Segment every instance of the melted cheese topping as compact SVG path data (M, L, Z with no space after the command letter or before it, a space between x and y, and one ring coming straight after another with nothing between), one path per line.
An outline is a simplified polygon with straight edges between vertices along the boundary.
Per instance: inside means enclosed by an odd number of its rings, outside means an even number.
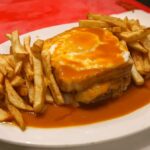
M71 77L74 78L80 77L84 75L88 75L102 71L106 69L113 68L126 62L129 58L129 54L127 50L112 33L107 30L98 28L74 28L72 29L67 31L47 41L47 43L44 48L49 48L50 51L52 55L52 64L61 78Z

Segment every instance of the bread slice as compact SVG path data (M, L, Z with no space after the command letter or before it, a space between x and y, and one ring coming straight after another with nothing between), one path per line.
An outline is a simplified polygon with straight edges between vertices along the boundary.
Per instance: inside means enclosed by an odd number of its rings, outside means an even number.
M97 83L90 87L84 90L79 92L69 93L64 93L64 97L67 104L68 103L79 102L87 104L91 103L95 103L97 101L101 101L106 99L113 98L120 96L127 88L131 80L131 76L127 74L120 78L113 80L112 80L105 82L101 83Z

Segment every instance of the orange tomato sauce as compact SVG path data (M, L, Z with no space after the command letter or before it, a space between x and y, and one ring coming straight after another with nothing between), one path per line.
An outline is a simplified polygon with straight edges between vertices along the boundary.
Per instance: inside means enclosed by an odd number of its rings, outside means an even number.
M69 106L64 106L48 105L48 107L45 112L41 115L37 116L36 115L32 113L24 112L23 114L25 121L25 123L29 126L44 128L61 127L72 126L89 124L107 120L123 116L124 115L128 114L144 106L150 102L150 81L147 81L144 86L141 87L137 87L133 85L129 87L129 88L123 95L119 97L114 99L110 99L101 103L93 105L81 106L77 108Z
M82 28L78 27L64 32L56 36L51 39L46 41L43 49L48 49L53 52L51 61L53 66L57 72L59 80L68 82L71 80L76 81L76 79L80 78L80 79L84 77L85 76L91 76L97 73L100 73L107 70L107 69L116 67L125 63L125 61L123 57L123 51L127 51L125 47L121 51L119 40L110 32L104 29L98 28Z

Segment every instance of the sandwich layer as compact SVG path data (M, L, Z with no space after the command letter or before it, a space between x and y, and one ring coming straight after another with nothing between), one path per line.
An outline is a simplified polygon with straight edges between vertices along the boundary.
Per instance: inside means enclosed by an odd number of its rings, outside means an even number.
M107 30L99 28L74 28L59 35L45 41L43 48L49 50L50 50L52 56L51 61L55 76L57 81L60 88L63 92L77 92L82 91L88 88L96 83L102 83L118 78L124 77L125 72L130 72L131 68L131 64L129 61L129 54L127 49L119 41L112 33Z

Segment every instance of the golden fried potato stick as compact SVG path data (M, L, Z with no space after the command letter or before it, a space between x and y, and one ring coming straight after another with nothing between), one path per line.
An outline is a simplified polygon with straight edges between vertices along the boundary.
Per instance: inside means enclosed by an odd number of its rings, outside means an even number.
M47 87L46 91L46 95L45 99L46 97L46 102L49 103L53 103L54 101L53 97L52 97L49 89Z
M143 29L143 26L140 25L139 20L132 19L128 19L128 26L131 32L132 31L137 31Z
M134 42L142 39L148 35L149 33L150 35L150 28L144 28L146 29L137 30L139 31L134 31L122 32L119 34L119 38L126 41L127 42Z
M17 75L18 76L16 76L11 80L11 84L13 87L17 87L22 85L26 82L25 81L22 77Z
M11 104L9 103L7 95L5 97L5 102L7 107L9 111L12 115L14 118L16 122L19 126L21 129L21 130L25 130L25 125L22 114L21 113L18 109Z
M115 33L119 33L123 30L119 27L114 27L110 28L111 30L111 32Z
M9 38L11 42L12 46L11 44L12 48L12 51L15 56L16 59L22 59L26 57L27 55L27 53L24 48L21 44L18 31L16 30L17 31L13 31L10 38Z
M16 75L20 74L22 69L23 63L23 61L18 61L16 64L15 69L15 73Z
M44 82L46 89L49 85L49 82L46 76L44 76ZM43 70L44 70L44 69L43 68Z
M9 54L0 54L0 58L4 59L12 68L15 68L16 64L15 60L13 55Z
M32 69L33 63L33 58L31 57L33 57L30 47L30 43L31 39L30 36L26 36L24 39L24 45L25 49L29 55L29 58L25 60L27 61L24 62L24 69L26 76L29 81L32 81L33 79L33 67Z
M150 71L150 61L148 55L143 55L144 67L144 69L145 73L149 73Z
M28 93L29 103L32 104L33 104L34 100L34 94L35 96L34 91L34 86L32 82L26 79L26 84L28 89Z
M88 19L93 20L91 19L103 21L111 25L112 26L116 26L120 27L126 31L127 29L126 25L123 20L122 20L119 18L114 17L100 14L88 14Z
M24 44L25 50L28 52L29 56L29 60L32 67L33 63L32 55L33 57L30 46L31 38L30 36L26 36L24 39Z
M7 121L11 118L11 115L6 111L1 108L0 109L0 122Z
M14 76L14 72L13 68L12 68L9 66L6 67L7 72L7 76L8 78L12 78Z
M25 44L24 42L27 51L31 54L31 56L33 64L34 80L34 98L33 105L34 111L38 113L41 112L42 112L42 110L44 106L45 97L45 93L44 76L43 71L42 64L40 56L40 52L39 54L38 51L35 53L31 50L30 45L30 38L29 36L25 38Z
M23 67L25 74L25 75L29 81L32 81L33 79L34 74L33 71L31 64L30 65L29 61L24 61L23 66L25 67Z
M54 102L53 98L51 94L48 86L49 86L49 82L47 78L47 77L44 76L44 82L46 90L46 91L45 95L46 93L45 99L46 97L46 102L49 103L50 103Z
M0 71L3 75L9 77L7 78L11 78L14 74L14 70L13 69L7 62L3 57L0 57Z
M0 64L0 71L5 77L7 73L7 71L5 67L6 66L4 66Z
M147 53L149 51L146 49L137 41L137 42L128 43L129 48L131 48L135 50L139 51L143 53Z
M142 53L141 53L137 51L133 50L132 52L131 50L131 55L134 62L136 68L139 73L143 75L144 74L145 74L144 68L144 64L143 57Z
M33 110L32 107L25 103L24 101L18 94L12 86L8 79L5 79L5 89L8 96L8 100L11 104L20 109L31 111Z
M145 48L150 52L150 39L148 37L148 36L140 40L140 42L144 47ZM150 34L149 33L149 35L150 35Z
M24 62L24 69L25 75L29 81L32 81L33 79L33 67L32 69L33 63L33 58L31 57L33 57L30 47L30 43L31 39L30 36L26 36L24 39L24 46L26 51L29 55L28 59L27 57L26 60Z
M56 81L51 69L51 65L50 61L51 62L50 58L50 54L49 50L42 50L41 56L42 58L42 60L44 71L49 83L49 87L53 97L54 101L58 104L64 104L64 99L61 93Z
M32 48L31 48L33 53L40 53L41 52L43 47L44 41L40 39L36 40L33 44Z
M128 31L130 31L130 29L129 20L127 16L123 19L123 21L125 24Z
M33 55L33 60L34 76L35 93L33 107L35 111L35 112L39 112L42 111L44 105L45 97L44 76L43 72L42 63L40 59L41 58L38 58L34 56Z
M135 84L138 85L143 85L144 83L144 79L136 69L135 65L133 65L131 71L132 79L133 79Z
M111 26L107 23L103 21L97 20L80 20L79 23L79 27L83 27L96 28L107 28Z

